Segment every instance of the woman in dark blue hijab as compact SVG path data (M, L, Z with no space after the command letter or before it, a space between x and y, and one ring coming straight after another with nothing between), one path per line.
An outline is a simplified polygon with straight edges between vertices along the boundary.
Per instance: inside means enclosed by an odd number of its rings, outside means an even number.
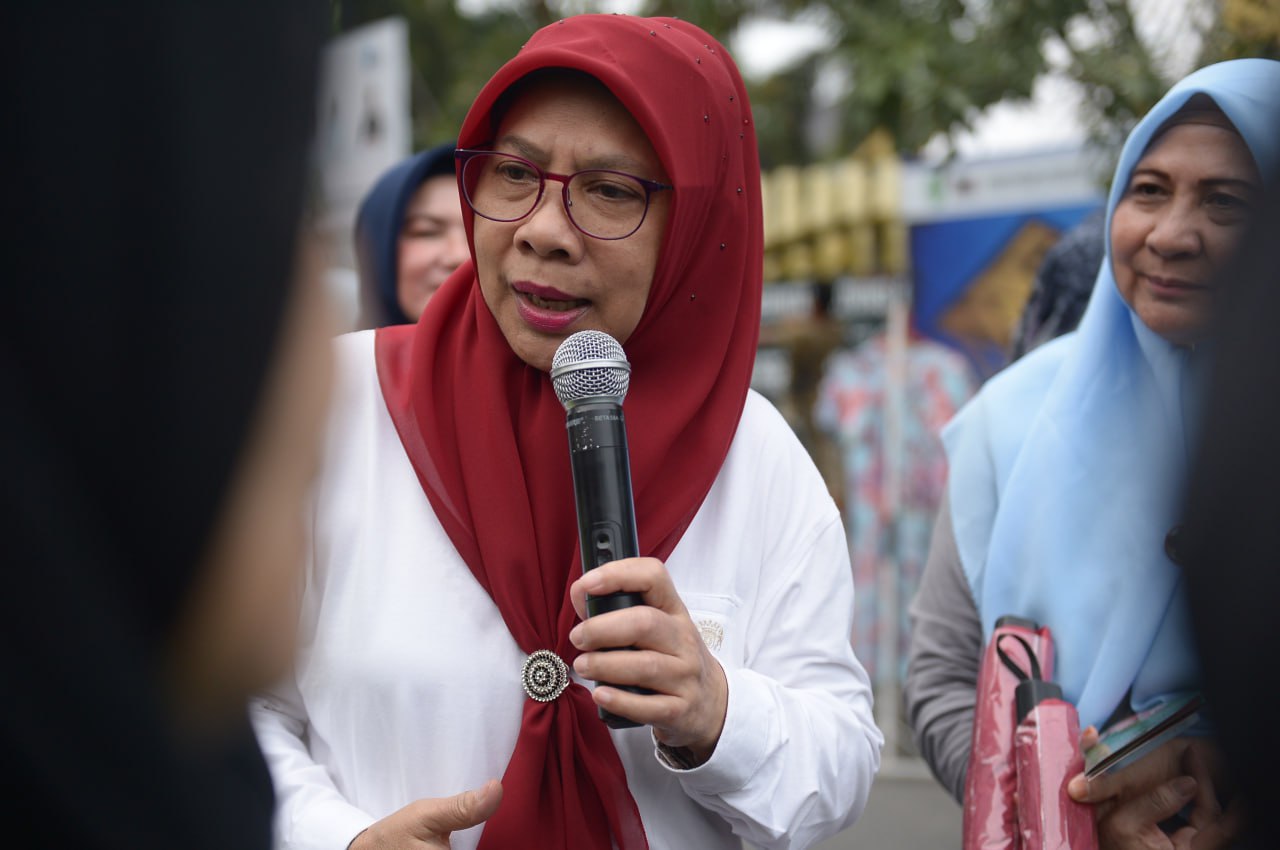
M360 288L361 316L357 327L368 328L415 323L429 299L453 270L469 257L456 182L453 152L456 144L450 142L416 154L385 171L363 201L356 220L355 239Z

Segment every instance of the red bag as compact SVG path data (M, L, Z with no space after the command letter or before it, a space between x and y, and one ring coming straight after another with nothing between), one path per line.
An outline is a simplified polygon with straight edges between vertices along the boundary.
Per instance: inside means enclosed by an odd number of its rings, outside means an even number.
M1036 704L1020 722L1015 733L1019 831L1021 850L1094 850L1098 847L1092 809L1071 799L1066 792L1067 782L1085 768L1079 742L1080 732L1077 712L1073 705L1058 698L1048 697Z
M1069 780L1084 769L1078 716L1075 706L1063 700L1061 688L1055 683L1044 679L1034 651L1020 635L1004 635L995 641L996 653L1002 663L1019 681L1014 693L1018 724L1014 736L1014 750L1016 775L1019 850L1098 850L1092 809L1071 799L1066 790ZM1024 668L1010 657L1006 648L1012 644L1020 645L1026 654L1028 663Z
M1052 675L1054 657L1052 637L1048 628L1018 617L1006 616L998 620L980 666L971 748L966 777L963 822L963 850L1015 850L1018 846L1018 822L1014 804L1017 777L1014 755L1014 736L1017 719L1015 709L1015 690L1021 679L996 656L999 642L1004 635L1017 635L1024 643L1010 642L1005 654L1018 659L1024 669L1029 669L1034 658L1038 658L1038 665L1047 677Z

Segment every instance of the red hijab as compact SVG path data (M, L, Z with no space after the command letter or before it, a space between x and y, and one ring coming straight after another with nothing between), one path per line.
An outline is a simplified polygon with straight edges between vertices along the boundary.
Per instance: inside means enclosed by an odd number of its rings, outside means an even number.
M625 346L634 371L625 405L641 553L666 559L698 510L722 466L744 407L758 338L762 274L762 223L759 164L753 120L741 75L723 47L694 25L678 20L590 14L544 27L483 87L460 132L460 147L484 147L496 131L495 100L532 70L554 67L580 70L602 81L643 127L674 187L661 253L643 317ZM484 301L471 264L464 264L433 297L417 325L379 329L375 351L384 398L425 493L459 553L496 604L510 633L525 653L549 648L570 663L576 653L566 637L577 620L566 589L581 570L563 410L546 375L514 355ZM648 845L619 757L586 689L575 683L551 703L526 700L518 742L504 777L504 803L482 832L481 848L524 846L536 834L539 846L634 850ZM474 259L473 213L463 206ZM520 670L512 670L512 688L519 687Z

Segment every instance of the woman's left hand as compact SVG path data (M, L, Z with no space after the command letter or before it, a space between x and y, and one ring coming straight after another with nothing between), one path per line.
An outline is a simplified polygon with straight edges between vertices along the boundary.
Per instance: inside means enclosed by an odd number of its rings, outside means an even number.
M1181 737L1168 742L1135 763L1114 773L1089 780L1082 774L1073 778L1067 786L1068 794L1078 802L1094 805L1100 848L1107 850L1218 850L1231 846L1241 829L1241 814L1234 805L1224 813L1218 804L1216 788L1222 774L1221 757L1209 739ZM1161 830L1160 823L1190 806L1189 824L1168 836ZM1097 742L1097 732L1091 728L1082 733L1082 748L1087 749Z
M585 678L614 685L632 685L652 690L652 694L636 694L603 684L594 689L594 702L612 713L651 726L658 741L672 748L686 748L699 764L709 758L720 737L727 709L728 687L724 671L701 638L663 563L655 558L634 558L614 562L590 570L569 589L577 614L584 619L569 634L572 644L583 652L574 662L574 670ZM640 593L647 604L587 618L585 595L600 596L616 592ZM603 651L630 646L631 651Z

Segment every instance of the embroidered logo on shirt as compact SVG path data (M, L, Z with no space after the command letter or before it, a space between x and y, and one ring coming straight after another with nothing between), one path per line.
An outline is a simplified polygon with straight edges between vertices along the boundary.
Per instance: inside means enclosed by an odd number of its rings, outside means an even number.
M721 648L724 638L724 627L718 622L711 619L701 619L696 624L700 635L706 646L713 651L717 651Z

